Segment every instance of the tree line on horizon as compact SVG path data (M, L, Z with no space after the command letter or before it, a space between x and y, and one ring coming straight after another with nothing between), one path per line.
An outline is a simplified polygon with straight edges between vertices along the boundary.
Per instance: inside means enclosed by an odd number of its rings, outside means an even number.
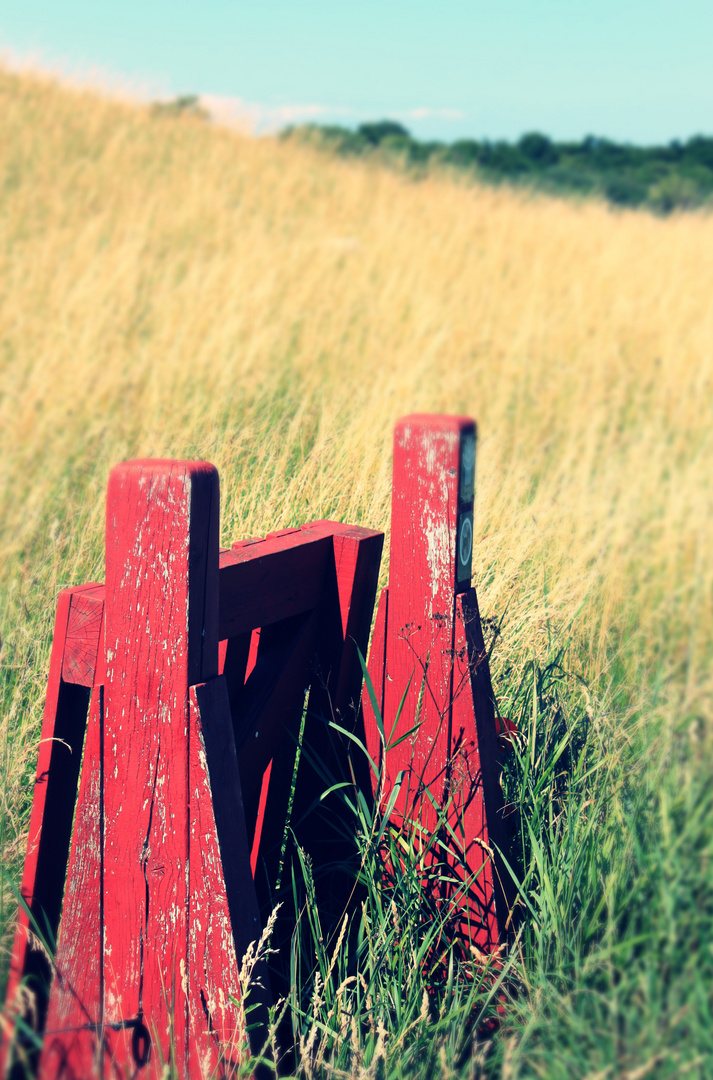
M487 182L507 182L560 194L603 197L612 205L624 207L644 207L662 214L713 204L713 137L699 135L684 141L675 140L663 146L638 146L589 135L580 141L558 142L539 132L526 133L518 141L462 139L450 143L418 140L399 121L385 120L361 124L354 130L340 126L309 123L285 128L281 133L283 139L297 139L344 157L372 157L416 173L435 167L455 170Z

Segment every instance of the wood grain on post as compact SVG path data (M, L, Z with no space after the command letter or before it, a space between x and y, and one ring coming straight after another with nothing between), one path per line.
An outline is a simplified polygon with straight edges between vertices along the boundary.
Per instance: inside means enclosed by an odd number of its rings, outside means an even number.
M114 467L110 476L107 500L106 557L106 682L104 727L103 958L104 1023L118 1067L135 1069L151 1054L154 1075L160 1074L160 1059L173 1060L180 1074L186 1070L188 1045L187 956L190 819L189 796L189 687L217 675L218 657L217 616L218 521L219 499L217 471L205 462L133 461Z
M247 1036L238 964L250 944L260 936L226 682L218 673L218 482L216 470L206 463L138 461L116 467L110 477L107 507L107 586L86 589L73 619L71 595L62 602L52 669L76 680L73 691L96 679L90 715L40 1075L45 1078L145 1072L156 1077L170 1060L178 1075L191 1077L232 1068L245 1055ZM39 832L40 848L53 829L45 810ZM61 903L64 869L54 884ZM51 679L48 702L58 696ZM69 800L67 830L71 822L73 799Z
M399 420L395 428L389 585L381 597L368 667L389 740L402 697L406 696L401 716L391 737L394 742L418 723L418 731L385 754L381 795L386 799L403 773L394 818L421 837L424 846L437 833L432 858L450 866L450 885L438 886L470 942L485 950L497 946L502 936L506 914L491 846L491 834L499 834L502 806L499 786L492 699L487 664L476 644L482 640L471 581L475 447L475 424L467 417L416 415ZM382 746L368 693L363 697L368 749L376 762L381 760Z

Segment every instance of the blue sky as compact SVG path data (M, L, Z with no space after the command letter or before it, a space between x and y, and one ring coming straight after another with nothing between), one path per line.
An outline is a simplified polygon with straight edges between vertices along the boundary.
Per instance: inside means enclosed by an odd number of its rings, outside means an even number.
M56 71L79 74L92 70L109 84L125 81L149 97L196 91L248 113L263 131L292 120L312 119L353 125L365 119L399 117L420 137L452 139L465 136L516 138L525 131L540 130L558 138L578 138L590 133L642 143L713 132L713 0L440 0L439 4L422 0L250 0L0 0L0 51L13 62L28 60Z

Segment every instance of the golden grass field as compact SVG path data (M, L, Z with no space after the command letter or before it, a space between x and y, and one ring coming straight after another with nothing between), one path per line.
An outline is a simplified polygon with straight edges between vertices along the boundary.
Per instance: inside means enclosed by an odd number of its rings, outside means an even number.
M503 619L494 671L510 657L536 654L550 629L571 637L578 670L601 699L617 696L620 717L645 717L648 702L675 718L691 717L690 739L708 742L713 713L713 217L695 213L668 218L460 183L442 175L417 180L365 163L339 161L292 143L242 136L189 117L168 117L33 78L0 73L0 629L5 680L0 746L3 775L3 863L17 875L22 857L57 589L66 584L102 578L104 491L110 465L132 456L205 457L220 469L224 541L322 516L389 528L390 438L395 418L414 410L475 415L479 426L474 577L485 617ZM13 906L5 884L4 911Z

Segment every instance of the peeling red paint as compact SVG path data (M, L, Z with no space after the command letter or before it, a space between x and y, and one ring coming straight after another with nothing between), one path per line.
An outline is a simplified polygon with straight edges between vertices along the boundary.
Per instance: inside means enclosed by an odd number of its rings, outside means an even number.
M393 735L394 741L420 723L417 732L387 752L383 765L383 787L379 794L386 802L403 770L404 777L394 811L408 827L422 828L428 838L436 831L441 813L451 828L450 879L463 884L441 886L442 895L461 913L460 922L465 937L482 950L497 947L505 932L506 907L489 842L502 833L492 692L474 590L470 587L471 569L475 424L467 417L416 415L399 420L395 428L389 585L381 595L368 667L388 737L410 680L402 713ZM374 713L366 692L363 701L368 746L373 759L381 760L382 750Z

